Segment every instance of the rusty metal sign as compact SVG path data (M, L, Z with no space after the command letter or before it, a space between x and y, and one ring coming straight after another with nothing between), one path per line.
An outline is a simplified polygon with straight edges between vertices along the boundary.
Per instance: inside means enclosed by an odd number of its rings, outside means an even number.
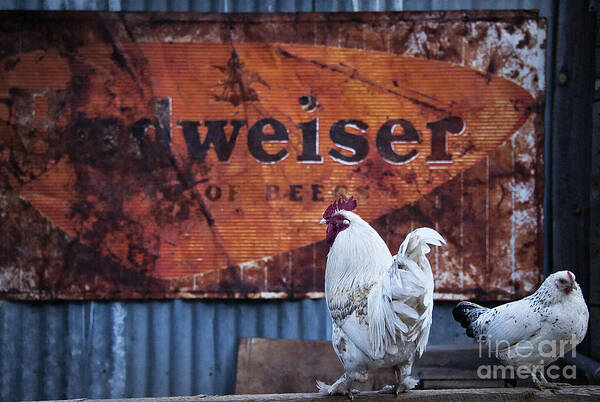
M358 197L358 213L375 227L394 253L408 231L419 226L435 227L448 241L448 246L431 253L438 298L510 299L531 292L540 282L542 253L543 137L545 21L532 12L471 11L467 12L317 14L246 14L242 15L0 12L0 218L0 292L5 297L25 299L175 297L322 297L326 253L325 230L316 223L334 196L343 193Z

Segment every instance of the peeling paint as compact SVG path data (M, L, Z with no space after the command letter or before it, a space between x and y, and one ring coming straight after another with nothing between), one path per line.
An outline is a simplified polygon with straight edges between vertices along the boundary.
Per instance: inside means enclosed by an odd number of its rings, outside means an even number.
M238 15L63 14L74 21L72 33L45 14L1 13L0 17L10 28L2 39L4 63L0 76L0 99L7 99L6 124L0 133L0 229L9 236L6 261L0 261L0 292L8 298L35 299L215 297L240 298L321 297L327 247L315 221L334 194L342 190L359 196L360 214L370 221L394 251L409 231L421 225L439 228L449 245L435 254L437 297L514 298L537 286L541 277L543 126L545 22L533 12L460 11L380 14ZM358 99L379 96L397 104L405 119L416 124L417 140L410 144L418 154L391 164L379 155L375 138L382 124L393 116L383 108L338 100L354 91ZM328 148L336 149L327 133L346 111L368 122L369 159L337 168ZM243 148L256 121L274 114L283 123L287 140L264 141L267 156L284 147L287 153L279 162L261 164ZM226 109L231 115L224 124L225 140L217 159L210 144L205 163L201 140L208 137L206 122L218 119ZM443 132L445 142L435 152L447 159L427 161L434 152L432 123L469 113L458 132ZM330 141L316 148L314 163L298 163L312 126L298 127L318 117L318 141ZM201 74L189 74L201 60L218 53L224 55ZM25 66L45 67L38 83L27 82ZM452 81L451 74L465 79L451 94L436 90ZM264 199L265 185L277 185L279 199ZM418 78L432 68L443 69L442 77L430 76L425 84ZM389 144L394 154L410 151L404 143ZM389 69L380 71L367 59L384 60ZM494 131L484 125L503 114ZM297 65L283 81L276 74ZM202 52L186 52L186 46L204 46ZM313 83L313 76L328 84L325 89ZM251 193L243 191L248 182L258 185ZM512 94L508 97L485 98L485 94ZM236 129L237 145L227 153ZM198 111L215 113L206 119ZM253 209L266 205L260 215ZM203 90L212 95L204 101ZM47 32L57 33L50 41Z

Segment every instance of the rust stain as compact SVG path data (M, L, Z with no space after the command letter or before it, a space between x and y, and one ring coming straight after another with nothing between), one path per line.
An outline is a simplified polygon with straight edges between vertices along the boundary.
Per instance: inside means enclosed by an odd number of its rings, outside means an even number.
M271 15L151 15L96 13L0 13L6 32L2 39L0 82L0 228L7 236L0 263L0 293L12 298L211 297L322 297L324 267L327 250L317 219L336 193L355 194L359 200L358 212L372 223L393 251L409 231L420 225L434 226L450 241L447 249L436 251L433 264L438 299L474 296L485 299L508 299L529 293L539 282L541 273L544 67L544 21L529 12L476 12L427 13ZM74 30L64 31L65 21Z
M234 107L246 102L259 101L257 91L252 88L252 84L259 83L270 89L269 84L262 79L258 73L245 69L244 63L240 61L236 51L233 49L230 57L225 66L212 66L222 72L226 77L218 83L223 87L223 91L221 95L215 95L215 100L230 102Z
M340 62L340 67L329 65L313 59L309 60L288 51L278 46L275 50L285 57L297 60L306 63L310 63L320 68L323 68L331 71L335 73L344 75L351 79L360 81L370 86L376 87L389 93L403 98L419 106L431 109L443 113L450 114L449 110L437 106L425 100L417 99L414 95L419 95L423 98L436 99L418 92L409 88L405 90L414 94L411 96L402 93L398 90L384 87L384 86L365 77L355 68L350 68L348 72L348 66ZM394 86L399 87L398 83L394 80Z

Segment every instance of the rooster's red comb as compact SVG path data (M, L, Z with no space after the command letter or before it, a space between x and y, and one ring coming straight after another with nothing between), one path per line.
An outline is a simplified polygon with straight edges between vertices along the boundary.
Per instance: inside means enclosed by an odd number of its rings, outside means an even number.
M352 196L347 200L342 196L336 200L327 208L323 214L323 218L327 220L338 210L344 210L351 211L355 209L357 205L357 202Z

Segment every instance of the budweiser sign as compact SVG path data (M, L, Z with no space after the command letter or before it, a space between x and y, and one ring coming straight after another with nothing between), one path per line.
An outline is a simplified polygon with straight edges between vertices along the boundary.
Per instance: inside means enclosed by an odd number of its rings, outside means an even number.
M541 275L544 66L545 24L535 14L523 12L249 15L62 13L4 13L0 79L0 142L1 214L11 217L0 225L7 238L0 263L0 291L12 298L188 297L321 297L326 253L324 228L317 224L324 209L340 193L357 197L359 214L373 224L395 253L403 237L418 223L436 227L450 244L434 256L438 297L450 298L473 294L489 298L511 298L535 288Z

